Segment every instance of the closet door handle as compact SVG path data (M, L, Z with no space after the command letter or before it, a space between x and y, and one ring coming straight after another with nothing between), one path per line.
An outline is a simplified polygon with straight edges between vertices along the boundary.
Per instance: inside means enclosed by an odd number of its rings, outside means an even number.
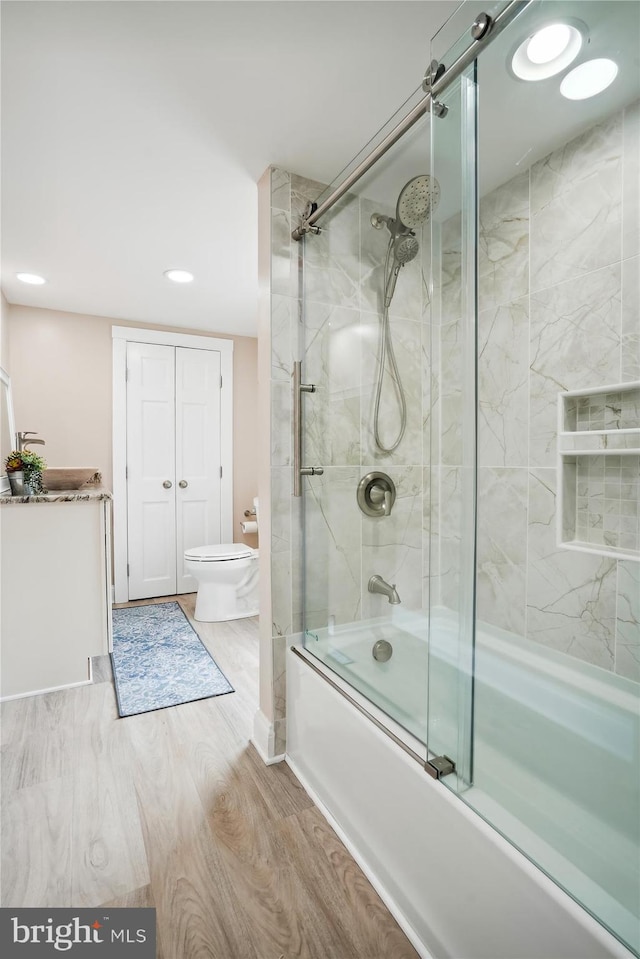
M172 482L169 480L165 480L162 485L166 489L170 489L172 486Z
M180 480L178 486L183 489L188 487L188 482L185 480Z

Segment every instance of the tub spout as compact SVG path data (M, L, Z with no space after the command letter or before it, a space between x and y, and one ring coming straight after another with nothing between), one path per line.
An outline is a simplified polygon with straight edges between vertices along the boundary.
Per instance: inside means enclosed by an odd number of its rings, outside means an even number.
M389 603L395 605L400 604L401 601L396 590L395 584L389 585L380 575L373 575L370 579L368 585L368 591L372 593L378 593L387 596Z

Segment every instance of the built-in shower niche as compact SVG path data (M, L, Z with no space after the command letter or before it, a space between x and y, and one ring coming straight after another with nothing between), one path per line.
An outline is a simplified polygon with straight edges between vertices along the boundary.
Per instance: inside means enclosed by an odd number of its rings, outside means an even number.
M560 546L619 558L640 560L640 381L584 390L558 393L558 461L560 501L558 505L558 538Z

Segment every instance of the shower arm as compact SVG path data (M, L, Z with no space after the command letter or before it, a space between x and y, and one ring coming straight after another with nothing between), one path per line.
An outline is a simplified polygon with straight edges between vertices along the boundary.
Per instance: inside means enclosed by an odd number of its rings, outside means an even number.
M492 18L483 13L478 16L471 28L472 42L444 72L435 71L433 84L429 83L431 67L427 72L423 87L428 92L371 152L332 192L321 204L310 204L300 223L292 232L292 238L298 242L307 233L318 233L317 221L345 195L348 191L410 128L429 111L442 116L437 98L476 58L481 50L487 46L518 16L535 0L510 0L502 10Z

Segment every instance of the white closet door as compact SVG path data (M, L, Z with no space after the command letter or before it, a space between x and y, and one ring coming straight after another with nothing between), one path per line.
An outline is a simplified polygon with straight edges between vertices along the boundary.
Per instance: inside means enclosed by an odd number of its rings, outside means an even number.
M176 594L175 408L175 349L169 346L129 343L127 347L127 453L129 600Z
M176 522L177 593L189 592L197 589L196 581L184 573L183 552L193 547L221 543L221 464L220 431L221 368L219 352L177 347L176 352Z

